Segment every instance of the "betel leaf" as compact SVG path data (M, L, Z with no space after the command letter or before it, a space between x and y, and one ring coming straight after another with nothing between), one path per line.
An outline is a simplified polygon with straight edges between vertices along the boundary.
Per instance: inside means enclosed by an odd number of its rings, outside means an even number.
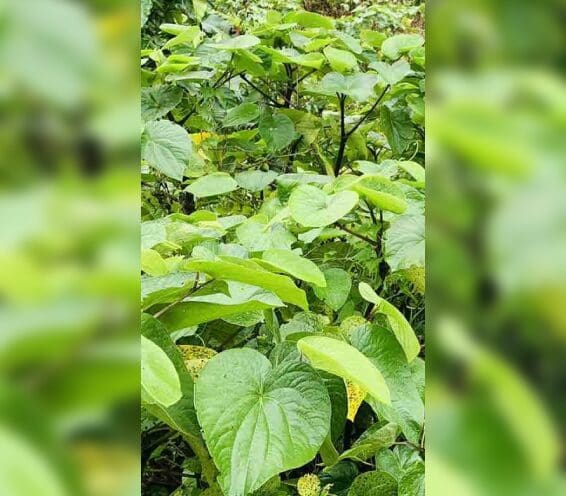
M336 72L333 72L325 75L317 86L309 90L312 92L330 96L336 96L336 94L342 94L350 97L360 102L364 102L371 98L374 94L374 87L380 78L374 74L357 74L346 76Z
M410 64L405 60L401 59L391 64L381 61L372 62L369 66L370 68L376 70L383 80L386 83L392 86L402 80L411 73Z
M357 477L352 484L348 493L348 496L398 496L398 491L397 482L391 475L386 472L381 472L374 471L370 472L365 472Z
M307 364L289 360L284 361L274 367L267 358L255 350L247 349L235 349L222 352L210 360L202 371L195 385L195 404L199 421L202 427L206 443L220 473L219 480L226 496L245 496L257 489L278 473L304 465L314 458L329 430L331 407L327 391L314 370Z
M383 375L390 392L391 404L387 405L368 396L366 400L379 416L399 425L406 438L411 442L416 444L420 442L424 419L424 406L417 388L412 379L412 375L403 350L390 330L376 325L359 327L354 330L350 337L351 344L362 352Z
M386 315L390 326L397 339L404 351L408 362L413 361L418 355L420 351L420 344L410 324L399 310L393 305L377 295L373 289L366 282L360 282L359 287L360 295L367 301L375 305L374 313L376 311Z
M235 174L235 179L239 186L242 188L252 192L256 192L264 190L267 186L273 182L278 175L278 173L274 171L249 170Z
M411 209L394 221L385 234L384 239L384 253L386 261L393 271L425 266L425 217L421 211Z
M260 116L260 110L258 105L254 103L249 102L247 103L243 103L229 110L226 115L223 121L223 127L235 127L250 123Z
M374 424L361 435L354 443L351 448L343 452L339 458L342 459L350 458L364 461L373 456L381 449L388 448L394 444L399 432L399 427L393 423L389 423L382 427L378 424Z
M294 304L308 311L308 304L305 293L294 284L291 279L285 276L269 272L253 261L239 259L231 257L223 257L222 259L216 260L202 260L194 259L187 262L184 268L191 271L208 274L215 279L236 281L257 286L272 292L286 302Z
M215 196L227 193L233 191L238 188L238 184L229 174L220 172L215 172L202 177L196 180L184 189L199 198Z
M408 52L413 49L422 46L424 43L424 38L418 34L398 34L388 38L382 43L381 48L384 55L389 58L395 60L402 54Z
M168 120L149 121L145 126L141 139L142 153L142 159L150 166L171 178L178 180L182 180L184 172L192 152L191 142L185 129L178 125Z
M188 438L202 440L194 406L194 383L185 365L180 352L169 335L168 330L163 324L153 317L147 314L142 314L141 321L141 334L161 348L168 356L178 375L182 392L181 399L169 407L165 407L155 404L147 404L143 407L174 429L182 433Z
M398 496L425 496L425 467L424 462L420 461L413 464L401 477L398 484Z
M152 87L142 88L141 93L141 110L143 121L149 121L159 119L165 115L179 104L182 98L183 92L180 87L172 85L157 85Z
M141 338L141 379L142 395L145 402L150 403L156 403L161 405L167 407L172 405L181 399L181 387L178 375L173 364L165 352L157 345L152 341L142 335Z
M292 120L288 117L279 113L273 114L266 114L260 119L259 126L259 133L264 140L268 149L271 151L277 151L289 145L296 137L295 128Z
M323 16L315 12L301 11L296 12L291 12L284 17L283 21L287 23L296 23L305 28L313 28L334 29L334 22L331 18Z
M298 279L309 282L321 287L326 287L326 281L324 275L315 263L298 255L291 250L269 249L262 253L262 259L277 268L289 274Z
M400 214L404 213L407 208L407 204L404 193L399 186L385 177L376 175L371 175L367 176L363 176L350 187L365 198L374 206L381 210L385 210Z
M379 403L390 404L390 393L383 377L380 372L367 357L355 348L347 343L336 339L324 336L308 336L299 340L297 344L298 350L308 358L312 366L356 383L365 390Z
M167 325L168 329L172 331L230 316L256 311L266 310L271 308L283 306L283 302L274 294L256 286L235 282L227 281L228 293L196 294L186 298L180 303L171 307L160 317L161 321Z
M359 197L355 192L349 191L343 191L330 195L314 186L308 185L301 185L292 192L288 203L293 219L303 226L312 227L323 227L332 224L346 215L358 204Z
M330 47L326 47L323 52L333 70L343 73L348 71L352 69L357 66L357 59L351 52Z
M223 40L212 45L217 48L230 51L250 48L260 44L261 40L255 36L248 34L234 37Z
M350 274L342 269L338 268L331 268L324 270L324 277L326 282L325 286L313 288L317 297L325 301L328 306L334 310L337 311L346 303L351 289L352 282Z

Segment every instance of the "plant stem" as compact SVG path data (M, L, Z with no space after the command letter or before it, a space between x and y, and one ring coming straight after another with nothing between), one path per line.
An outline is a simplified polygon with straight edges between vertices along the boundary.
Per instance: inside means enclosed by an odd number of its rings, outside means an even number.
M340 140L339 149L336 160L334 168L334 174L337 178L341 169L344 156L345 149L348 138L345 129L345 104L346 96L344 95L338 94L339 101L340 107Z
M245 75L241 74L240 76L242 80L243 80L248 84L254 89L257 91L274 105L280 108L285 106L281 104L274 99L266 93L260 88L248 79Z
M382 92L376 101L369 110L356 124L347 134L347 138L349 138L361 125L369 116L375 109L377 106L381 101L385 95L390 86L388 85L387 85Z

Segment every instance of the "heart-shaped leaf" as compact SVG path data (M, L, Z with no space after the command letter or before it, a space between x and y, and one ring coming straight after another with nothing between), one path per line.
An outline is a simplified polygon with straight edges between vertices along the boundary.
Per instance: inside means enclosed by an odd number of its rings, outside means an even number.
M144 400L149 403L155 403L167 407L172 405L181 399L181 387L178 375L173 364L167 355L156 343L141 335L141 379L142 393Z
M278 473L304 465L314 458L329 431L331 410L330 402L326 388L316 373L309 365L291 360L283 361L274 367L266 357L253 349L236 349L223 352L210 360L202 371L195 385L195 404L199 421L209 450L220 473L219 480L226 496L247 496Z
M229 110L226 115L223 121L223 127L233 127L243 125L255 120L260 114L260 110L257 104L249 102L243 103Z
M351 97L360 102L364 102L374 95L374 87L380 78L374 74L357 74L346 76L336 72L332 72L323 77L318 86L309 91L329 96L336 96L337 93Z
M142 151L142 159L150 166L158 170L169 177L177 180L181 180L187 164L192 152L192 147L186 130L180 126L168 120L149 121L146 125L141 139Z
M264 140L268 149L271 151L277 151L285 147L291 143L296 136L295 129L293 122L290 118L282 114L267 114L260 120L259 127L259 131L261 136Z
M405 53L424 44L424 38L418 34L398 34L388 38L382 43L381 48L384 55L393 60L397 59L402 53Z
M405 78L411 71L410 65L407 61L400 59L392 64L388 64L382 61L378 61L370 64L370 68L375 69L385 82L390 85L393 85Z
M292 192L288 202L292 218L303 226L312 227L323 227L333 223L340 219L350 212L358 203L358 195L352 191L343 191L330 195L316 187L308 185L301 185Z
M351 69L357 66L357 59L351 52L343 50L332 48L334 47L326 47L323 51L329 63L333 70L340 72L346 72Z

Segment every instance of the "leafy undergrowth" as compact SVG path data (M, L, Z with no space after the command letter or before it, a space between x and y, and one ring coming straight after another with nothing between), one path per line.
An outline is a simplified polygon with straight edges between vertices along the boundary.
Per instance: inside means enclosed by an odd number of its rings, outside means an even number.
M259 8L235 21L227 1L225 11L198 2L146 5L142 57L142 311L143 493L148 495L365 496L424 494L424 187L424 39L410 21L378 30L380 19L342 15L339 20L294 8L271 11Z

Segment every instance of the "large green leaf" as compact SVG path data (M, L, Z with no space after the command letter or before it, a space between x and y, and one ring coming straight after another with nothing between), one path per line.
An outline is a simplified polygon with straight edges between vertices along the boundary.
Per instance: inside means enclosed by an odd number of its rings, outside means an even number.
M366 397L366 401L370 404L377 414L386 419L399 425L403 433L408 440L416 444L420 442L424 419L424 406L417 388L412 379L412 375L403 350L390 330L374 325L359 327L352 332L350 339L352 345L362 352L383 375L391 395L391 404L387 405L370 397Z
M264 140L268 149L271 151L277 151L289 145L296 136L295 129L292 119L282 114L279 113L275 114L266 114L260 119L259 126L259 133Z
M325 287L326 283L325 276L314 262L300 256L290 250L270 249L263 252L262 259L278 269L283 271L301 280L312 283L318 286Z
M200 428L198 424L194 402L194 384L191 376L188 372L181 353L170 337L167 328L155 318L147 314L143 314L141 320L141 335L151 341L166 353L174 367L180 382L182 395L180 400L168 407L156 404L149 404L143 405L147 410L174 429L190 439L201 439Z
M145 126L141 141L142 149L142 159L150 166L158 170L169 177L177 180L181 180L186 167L192 152L191 142L186 131L180 126L168 120L149 121Z
M340 460L350 458L364 461L373 456L381 449L388 448L394 444L399 432L399 428L396 424L392 423L387 424L383 427L376 423L364 432L354 443L351 448L345 451L340 456Z
M141 107L142 117L144 121L149 121L161 118L174 108L180 103L183 93L180 87L172 85L157 85L152 87L142 88L141 93Z
M418 34L398 34L388 38L382 43L381 48L384 55L393 60L396 60L402 54L408 52L413 49L422 46L424 43L424 38Z
M177 402L181 397L181 387L178 375L173 364L163 350L152 341L142 335L141 338L141 379L142 395L145 402L158 404L167 407Z
M391 403L389 390L381 373L365 355L346 342L324 336L308 336L299 340L297 344L298 348L309 360L312 366L351 381L355 383L370 394L377 402L387 404Z
M248 495L278 473L304 465L314 458L329 430L331 409L329 397L324 385L313 369L304 363L286 360L274 367L265 356L252 349L236 349L222 352L208 361L195 385L195 406L208 448L220 473L219 480L226 496L243 496Z
M410 467L403 475L399 481L398 494L400 496L425 496L425 466L423 462L417 462Z
M405 60L401 59L391 64L381 61L373 62L369 67L377 71L386 84L393 86L394 85L406 77L411 71L410 64Z
M212 45L217 48L230 51L237 50L245 49L253 47L261 43L261 40L255 36L247 34L226 39L216 43Z
M215 172L202 177L191 183L185 190L191 193L198 198L215 196L227 193L233 191L238 188L238 184L229 174L220 172Z
M372 205L382 210L387 210L399 214L404 213L407 208L407 203L403 191L395 183L382 176L372 175L370 176L364 176L353 184L351 188L367 199Z
M167 310L160 318L167 326L172 331L230 316L282 306L282 301L274 294L261 288L252 285L229 281L227 284L228 292L208 293L202 294L198 292Z
M330 47L326 47L323 51L329 63L333 70L343 73L348 71L352 69L357 66L357 59L351 52Z
M222 259L216 260L190 260L185 266L185 270L201 273L205 273L216 279L236 281L253 285L266 289L272 292L286 302L294 304L308 311L308 304L305 293L294 284L291 279L286 276L272 273L264 269L256 263L231 257L223 257Z
M258 105L254 103L249 102L247 103L243 103L229 110L226 115L222 123L224 127L234 127L249 123L255 120L260 114L260 110Z
M360 282L359 287L360 295L367 301L372 302L375 306L375 311L379 312L385 315L394 334L405 353L408 362L413 361L418 355L420 351L420 344L410 324L399 310L393 305L384 299L378 296L372 288L366 282Z
M425 217L422 212L411 208L404 214L395 220L385 234L384 239L384 253L386 261L393 271L415 267L425 267Z
M297 12L292 12L286 15L283 20L288 23L296 23L307 28L313 28L334 29L334 21L330 18L314 12L299 11Z
M288 203L293 219L302 225L309 227L323 227L332 224L346 215L358 204L359 197L355 192L349 191L343 191L330 195L316 187L308 185L301 185L292 192Z
M349 491L348 496L398 496L398 491L397 482L391 475L386 472L379 472L374 471L370 472L366 472L358 476L354 481Z
M249 170L235 174L235 179L239 186L251 192L256 192L264 190L267 186L273 182L278 175L278 173L274 171Z
M350 274L342 269L338 268L330 268L323 271L326 283L324 287L313 288L317 297L325 301L328 306L334 310L337 311L344 305L348 298L351 288L352 282Z
M366 101L375 95L374 88L380 78L374 74L357 74L346 76L336 72L332 72L323 77L318 86L311 88L311 91L317 93L329 96L336 96L336 94L342 94L351 97L360 102Z
M290 249L296 239L281 222L270 222L265 215L260 214L249 218L236 229L236 234L240 243L245 247L252 252L259 252L270 248L285 249Z
M400 156L404 153L415 140L415 130L408 114L404 110L398 109L391 110L387 105L382 105L380 111L380 120L383 131L394 154Z

